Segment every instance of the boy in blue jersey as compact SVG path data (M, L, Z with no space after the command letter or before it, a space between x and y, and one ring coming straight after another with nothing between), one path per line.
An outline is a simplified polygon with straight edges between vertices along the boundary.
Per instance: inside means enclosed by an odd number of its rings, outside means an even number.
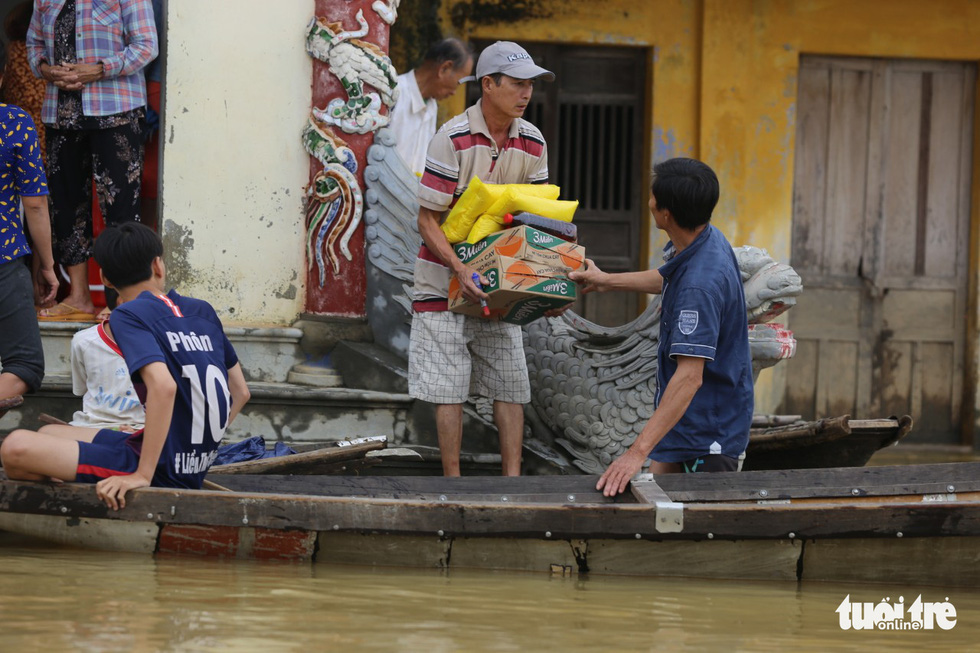
M97 496L114 510L125 506L126 491L148 485L200 489L224 432L250 396L239 362L213 308L204 301L180 296L173 290L165 294L165 270L162 243L156 233L140 223L131 222L106 229L95 242L94 254L107 286L117 288L122 304L111 314L110 324L146 410L145 430L134 433L63 426L48 426L38 433L22 430L13 431L0 446L0 456L8 478L26 480L58 480L96 483Z
M665 250L665 264L656 270L616 274L605 273L588 260L588 269L570 273L572 279L584 285L584 292L616 290L662 293L662 312L658 350L658 379L657 406L653 415L629 449L609 466L596 485L607 496L619 494L649 457L651 473L736 471L747 446L753 411L753 387L744 290L734 251L721 232L708 222L719 198L719 183L712 169L698 160L678 158L655 165L650 206L657 227L667 233L671 240Z

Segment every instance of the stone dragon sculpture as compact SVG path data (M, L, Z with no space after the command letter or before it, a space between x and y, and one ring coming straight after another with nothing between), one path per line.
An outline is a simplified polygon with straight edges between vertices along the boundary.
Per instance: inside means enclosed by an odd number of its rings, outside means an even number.
M395 150L396 138L389 128L381 128L375 135L374 143L368 150L364 176L366 189L365 196L367 207L363 217L365 224L367 283L367 314L376 342L407 360L411 317L411 290L413 283L414 263L422 241L417 229L418 203L417 198L418 180Z
M660 298L656 295L638 319L619 327L601 327L569 311L563 317L541 319L525 327L525 347L532 390L532 404L526 408L534 437L548 445L557 444L571 456L573 464L586 473L600 473L611 461L629 446L652 414L655 393L660 312ZM415 256L421 242L417 229L417 180L395 151L395 136L389 129L380 129L369 151L365 175L367 208L364 215L368 253L368 318L378 343L406 358L411 315L410 294ZM763 249L741 246L736 253L745 289L754 373L793 355L796 343L789 332L767 321L791 308L802 290L801 278L790 266L775 261ZM477 412L488 418L486 404L476 402Z

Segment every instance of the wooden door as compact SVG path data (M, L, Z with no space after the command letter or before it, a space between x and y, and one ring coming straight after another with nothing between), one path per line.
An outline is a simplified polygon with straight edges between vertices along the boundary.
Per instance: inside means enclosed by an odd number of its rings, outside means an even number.
M788 362L786 398L781 410L812 418L850 413L855 418L908 414L915 420L911 441L960 444L963 421L970 192L976 66L970 63L803 57L800 68L794 192L792 264L804 279L804 292L789 318L798 342L797 356Z
M586 255L605 271L615 272L638 270L641 258L642 226L649 213L645 200L650 171L645 159L644 144L648 140L645 119L647 114L646 86L648 51L640 48L594 47L521 42L537 63L556 73L556 81L537 84L525 117L542 131L548 146L551 182L562 187L561 199L580 201L574 220L578 227L579 241L586 249ZM577 302L572 308L587 319L608 326L620 325L634 318L645 305L642 295L635 293L590 294ZM479 98L478 84L469 84L468 105ZM475 42L478 51L490 42Z

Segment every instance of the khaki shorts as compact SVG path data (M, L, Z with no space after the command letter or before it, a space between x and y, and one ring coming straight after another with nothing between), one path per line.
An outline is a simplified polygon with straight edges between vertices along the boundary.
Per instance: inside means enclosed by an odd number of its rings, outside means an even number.
M521 326L466 316L446 311L417 312L413 316L409 354L409 394L414 398L437 404L460 404L466 402L470 395L479 395L495 401L520 404L530 402L530 389Z

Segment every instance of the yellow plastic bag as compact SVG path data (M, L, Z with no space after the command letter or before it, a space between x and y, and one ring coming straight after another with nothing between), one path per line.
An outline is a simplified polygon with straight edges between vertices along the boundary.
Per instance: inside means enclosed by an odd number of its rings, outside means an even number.
M441 227L450 243L455 244L464 241L473 224L489 205L496 201L503 192L505 187L501 185L484 184L479 178L474 177L456 203Z
M578 205L578 201L567 201L557 200L557 195L553 197L536 196L533 194L524 192L524 187L518 187L511 185L485 212L491 215L502 216L508 213L515 214L523 211L566 222L571 222Z
M450 243L455 244L465 241L474 224L482 214L488 213L487 209L494 204L508 191L517 192L536 197L555 199L560 195L560 187L546 184L485 184L475 176L452 209L441 227Z
M483 214L476 220L467 237L466 242L473 244L495 232L502 230L505 226L505 222L503 217L489 214Z

